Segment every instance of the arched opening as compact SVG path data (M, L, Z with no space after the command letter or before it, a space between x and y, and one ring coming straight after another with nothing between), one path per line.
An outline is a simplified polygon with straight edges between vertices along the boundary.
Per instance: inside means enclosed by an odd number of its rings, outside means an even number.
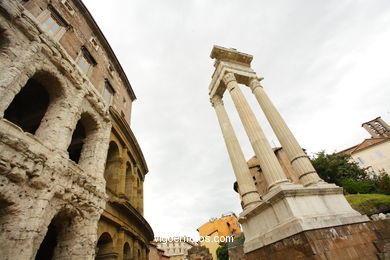
M44 238L41 243L36 255L35 260L45 260L52 259L55 254L55 251L58 245L66 234L66 228L70 226L71 222L70 216L66 214L62 213L55 216L52 220L48 227L48 229Z
M109 255L113 254L113 241L109 233L105 232L100 237L97 243L97 251L95 260L96 259L108 259Z
M41 244L39 250L38 248L37 254L35 259L38 260L43 260L52 259L52 258L54 254L55 247L56 247L58 242L57 240L58 234L58 230L57 228L54 224L50 224L47 232L44 239Z
M69 159L77 163L79 163L82 156L84 145L87 141L87 137L92 134L92 132L96 130L97 128L96 123L90 115L86 113L83 113L80 118L76 125L74 132L73 132L71 141L69 146L67 150L69 154Z
M130 248L129 243L126 242L124 245L123 250L123 256L124 260L130 260L131 258L131 252Z
M78 163L80 158L82 149L86 136L86 131L84 126L81 120L79 120L73 133L72 136L71 142L68 148L69 158L70 159L75 162Z
M46 72L37 72L33 77L29 79L25 85L14 98L4 113L4 118L19 126L24 131L34 134L39 127L49 107L49 104L54 103L55 100L62 95L61 85L57 78Z
M24 131L29 133L34 134L38 128L42 119L45 114L49 104L49 96L45 88L35 78L31 78L18 94L15 97L12 102L6 110L5 109L4 118L19 126Z
M132 180L131 182L132 176L132 167L130 163L128 162L127 161L126 168L125 185L125 194L130 200L131 198L131 190Z
M106 161L106 166L105 168L104 177L106 181L106 188L113 192L115 192L116 191L117 179L118 174L120 170L121 163L120 162L119 149L116 143L114 142L110 142Z

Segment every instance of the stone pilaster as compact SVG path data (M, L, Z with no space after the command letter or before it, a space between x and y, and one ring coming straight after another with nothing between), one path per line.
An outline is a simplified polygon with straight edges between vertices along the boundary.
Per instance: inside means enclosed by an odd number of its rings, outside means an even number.
M269 98L266 94L263 88L260 84L260 81L256 78L252 78L249 83L249 86L258 101L273 130L279 141L286 153L294 169L299 176L301 183L306 186L317 183L321 180L311 163L308 157L302 149L294 136L283 119L278 111Z
M75 128L75 123L79 117L79 110L84 96L83 92L78 95L72 95L65 97L57 99L50 103L38 129L36 131L35 136L39 139L46 145L59 150L66 151L71 141L72 135Z
M111 123L109 122L101 121L97 129L88 134L84 142L83 149L80 157L79 164L82 169L86 172L92 174L94 173L104 173L105 166L105 162L107 157L109 142L106 141L110 139L109 138L111 129ZM101 178L103 181L103 174L102 174Z
M228 152L242 197L243 201L243 207L245 208L252 204L260 201L260 198L251 176L249 169L242 151L230 121L220 96L214 96L211 100L213 106L216 112L218 119L223 135Z
M134 208L137 208L137 197L138 193L137 188L137 167L135 166L133 167L132 168L132 190L131 203Z
M143 214L143 202L144 204L143 199L143 181L141 180L140 179L139 195L140 195L138 199L139 200L138 204L139 202L139 206L138 209L142 216Z
M120 227L117 236L116 243L116 247L115 252L118 252L118 259L124 259L123 253L123 249L125 238L125 231L124 227Z
M117 188L117 193L119 197L125 198L126 194L125 192L126 184L126 173L127 169L126 165L126 161L122 159L122 160L119 171L118 172L118 184L116 190ZM122 150L122 154L126 154L126 148L123 152Z
M284 173L269 143L254 114L239 87L233 73L228 73L223 76L223 81L230 93L246 132L249 138L250 142L263 170L269 189L280 183L289 182Z

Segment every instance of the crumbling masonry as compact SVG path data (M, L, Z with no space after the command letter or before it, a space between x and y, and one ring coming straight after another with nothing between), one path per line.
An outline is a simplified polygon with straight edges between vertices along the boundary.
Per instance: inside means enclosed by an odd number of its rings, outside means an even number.
M93 259L97 237L97 224L105 204L105 181L103 176L111 126L107 107L86 76L81 73L64 49L40 29L35 20L15 1L1 0L0 5L0 167L0 251L1 259L32 259L37 255L45 256L44 243L43 239L48 232L57 232L57 244L53 253L53 259ZM83 137L81 145L77 140ZM41 246L41 252L37 249Z

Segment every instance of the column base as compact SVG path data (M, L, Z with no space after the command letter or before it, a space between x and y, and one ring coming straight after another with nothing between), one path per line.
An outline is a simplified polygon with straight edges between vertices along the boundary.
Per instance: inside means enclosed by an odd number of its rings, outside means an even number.
M343 189L333 184L324 183L320 183L309 187L305 187L295 184L282 184L270 190L267 194L263 196L263 201L255 207L244 210L240 215L239 221L242 225L246 239L244 245L244 252L247 253L289 237L304 231L325 228L369 221L368 217L362 215L351 207L343 195Z

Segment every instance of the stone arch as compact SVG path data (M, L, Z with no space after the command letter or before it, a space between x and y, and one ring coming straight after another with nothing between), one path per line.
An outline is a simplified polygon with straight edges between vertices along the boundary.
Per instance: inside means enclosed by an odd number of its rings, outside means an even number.
M74 216L77 214L74 210L68 208L60 211L52 218L49 225L47 226L47 230L40 244L35 256L35 260L58 259L59 254L60 256L63 252L62 251L63 243L65 243L69 240L72 235L69 229L71 228Z
M130 260L131 258L131 250L130 246L128 242L126 242L123 247L123 259L126 260Z
M4 118L19 126L24 131L33 134L40 131L40 127L48 124L40 124L43 122L54 112L54 108L64 94L64 87L60 79L52 73L41 70L35 72L33 76L29 78L25 84L17 94L13 97L12 101L8 106L4 113Z
M106 181L106 189L110 190L112 192L116 192L116 188L118 183L118 176L120 169L121 166L120 149L118 145L115 141L110 141L106 160L106 164L104 173L104 177Z
M90 138L97 132L99 127L97 122L94 117L90 114L86 112L81 114L79 121L77 121L76 126L73 132L71 140L67 150L69 155L69 159L76 163L80 163L84 158L94 156L91 153L91 146L94 145L90 143L94 141Z
M110 259L109 256L118 255L114 253L113 241L112 236L107 232L105 232L100 235L100 236L97 243L97 247L96 258L94 259Z

